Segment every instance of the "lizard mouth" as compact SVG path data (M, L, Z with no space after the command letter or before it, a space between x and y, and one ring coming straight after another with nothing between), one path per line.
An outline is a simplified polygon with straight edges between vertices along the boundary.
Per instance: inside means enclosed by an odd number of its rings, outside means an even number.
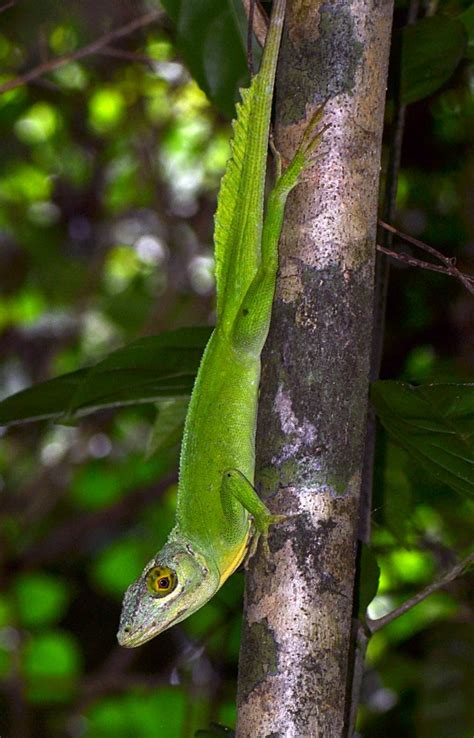
M184 617L187 612L187 607L177 613L178 614L165 623L167 624L161 629L157 623L152 623L151 626L138 628L134 632L130 626L127 626L120 628L117 634L117 640L122 647L129 648L137 647L146 643Z
M117 639L120 645L121 646L127 648L133 648L141 645L152 639L156 634L154 630L152 631L139 630L132 632L130 628L126 627L124 629L120 629L117 634Z

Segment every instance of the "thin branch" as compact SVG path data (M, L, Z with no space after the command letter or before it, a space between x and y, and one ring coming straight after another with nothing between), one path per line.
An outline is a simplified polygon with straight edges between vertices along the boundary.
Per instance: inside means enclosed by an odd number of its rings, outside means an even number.
M370 634L373 634L394 620L407 612L429 596L462 574L474 561L474 550L467 557L447 571L445 574L399 606L384 616L377 619L373 619L367 618L367 624Z
M253 24L253 31L259 44L263 48L267 32L268 24L268 18L265 12L259 2L252 3L252 0L242 0L247 17L250 17L252 4L256 5L255 6Z
M1 14L15 5L16 5L16 0L11 0L11 1L4 4L5 5L0 6L0 14Z
M454 274L452 270L442 266L418 259L408 254L393 251L377 244L377 250L385 254L390 257L395 259L410 266L417 267L451 276L459 279L458 274ZM474 276L466 275L464 274L465 279L472 285L471 293L474 288ZM465 286L465 283L462 279L461 281Z
M95 512L84 513L73 520L68 519L64 524L56 527L48 537L32 545L25 553L22 563L25 568L32 565L38 566L56 560L72 550L77 554L86 545L90 534L105 524L109 531L120 526L124 520L129 520L147 504L158 499L176 480L176 473L172 472L158 482L137 490L122 498L112 506Z
M141 54L136 52L120 49L108 46L99 50L99 55L107 56L134 62L141 63L152 66L158 63L158 60L145 54Z
M54 58L42 63L25 73L0 85L0 94L28 83L75 60L80 59L95 53L110 45L112 42L129 35L135 31L152 23L162 17L162 11L154 10L138 18L136 18L127 24L106 34L87 45L69 54Z
M427 244L411 236L400 231L394 227L380 220L379 223L385 230L397 235L404 240L414 246L428 253L440 261L445 265L445 272L461 281L471 294L474 294L474 277L462 273L455 265L455 259L446 256Z

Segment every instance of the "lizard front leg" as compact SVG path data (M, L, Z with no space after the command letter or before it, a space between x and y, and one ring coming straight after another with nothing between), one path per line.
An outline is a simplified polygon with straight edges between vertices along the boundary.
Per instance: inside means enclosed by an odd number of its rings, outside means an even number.
M267 555L269 554L268 543L269 526L287 520L287 516L272 514L258 495L253 486L245 476L238 469L227 469L223 475L221 489L221 493L224 510L228 505L229 497L239 501L244 508L252 515L255 531L249 554L250 559L255 551L260 536L262 536L263 542Z

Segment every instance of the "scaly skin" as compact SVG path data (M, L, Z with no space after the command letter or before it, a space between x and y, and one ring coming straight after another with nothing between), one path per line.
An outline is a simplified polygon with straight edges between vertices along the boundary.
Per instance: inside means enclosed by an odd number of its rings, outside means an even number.
M118 637L121 646L132 647L140 645L191 614L208 601L242 561L247 551L252 530L266 535L269 525L279 521L278 516L272 516L253 489L255 459L254 453L261 352L268 332L278 264L278 244L287 196L310 161L319 136L313 134L321 113L315 115L292 162L278 179L269 197L266 216L263 221L263 196L273 87L286 0L276 0L260 70L244 97L235 126L233 155L222 183L216 220L217 325L206 348L196 380L187 415L181 453L176 524L165 545L147 565L142 574L125 593Z

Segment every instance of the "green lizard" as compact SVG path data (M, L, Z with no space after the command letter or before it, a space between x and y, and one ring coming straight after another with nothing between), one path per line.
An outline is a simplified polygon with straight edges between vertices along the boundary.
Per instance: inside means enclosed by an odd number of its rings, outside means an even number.
M215 223L215 243L217 298L217 324L204 353L188 408L181 451L176 523L165 544L125 593L118 635L119 643L126 647L139 646L191 614L207 602L242 562L250 544L252 533L267 535L269 526L281 518L270 513L253 488L255 458L254 449L260 370L260 355L268 333L278 262L278 244L287 196L309 162L320 134L313 134L322 113L314 116L291 163L282 174L277 155L277 181L269 197L264 219L263 204L273 89L286 0L275 0L260 69L249 89L243 91L234 128L231 157L221 184Z

